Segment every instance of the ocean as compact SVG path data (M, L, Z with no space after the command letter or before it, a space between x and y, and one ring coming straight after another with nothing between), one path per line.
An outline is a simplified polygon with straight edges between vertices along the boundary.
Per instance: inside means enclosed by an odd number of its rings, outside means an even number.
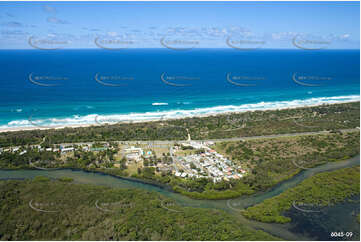
M228 112L289 108L327 103L338 103L360 100L360 50L278 50L264 49L244 51L233 49L196 49L184 51L167 49L126 49L120 50L84 49L82 50L0 50L0 130L23 127L50 127L152 120L187 117Z

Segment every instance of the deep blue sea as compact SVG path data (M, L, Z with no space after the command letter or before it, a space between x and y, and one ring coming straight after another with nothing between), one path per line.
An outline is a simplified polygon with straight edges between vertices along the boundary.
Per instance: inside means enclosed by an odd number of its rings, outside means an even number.
M178 51L167 49L143 49L113 50L95 49L86 50L0 50L0 129L20 127L43 126L58 126L84 124L109 123L125 121L155 120L161 118L174 118L237 111L260 110L304 106L325 103L335 103L360 100L360 50L258 50L242 51L234 49L197 49L186 51Z

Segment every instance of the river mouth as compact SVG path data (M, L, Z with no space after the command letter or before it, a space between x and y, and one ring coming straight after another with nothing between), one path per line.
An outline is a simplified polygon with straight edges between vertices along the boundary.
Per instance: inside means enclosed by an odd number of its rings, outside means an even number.
M74 169L38 170L0 170L0 179L4 180L11 179L31 179L37 176L45 176L54 179L65 177L73 178L74 183L105 186L117 188L140 189L156 192L162 195L172 199L180 206L216 209L222 209L234 215L245 224L257 229L261 229L275 236L288 240L313 240L315 237L320 238L320 236L313 233L309 234L305 234L301 231L296 229L293 224L267 224L249 220L244 218L239 211L245 208L259 203L268 198L276 196L288 189L295 186L307 178L319 172L330 171L342 168L356 166L360 164L360 156L343 161L327 163L320 166L308 169L301 172L292 178L277 185L269 191L245 197L228 200L196 200L171 191L160 186L140 182L116 177L99 172L92 172Z

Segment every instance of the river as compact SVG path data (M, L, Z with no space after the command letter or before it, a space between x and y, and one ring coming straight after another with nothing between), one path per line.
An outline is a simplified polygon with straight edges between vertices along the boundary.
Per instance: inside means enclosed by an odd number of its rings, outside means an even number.
M247 207L261 202L266 199L277 195L290 188L295 186L307 178L319 172L330 171L342 168L356 166L360 164L360 155L345 161L333 162L328 163L312 168L304 170L292 178L279 184L269 191L249 196L242 197L230 200L195 200L160 187L144 183L116 177L97 172L90 172L79 170L66 169L44 170L0 170L0 179L30 179L40 175L52 178L68 177L74 179L74 183L88 184L115 187L118 188L135 188L158 192L160 194L175 200L178 204L182 206L206 208L221 209L230 213L237 217L242 223L257 229L261 229L271 234L286 240L313 240L316 238L310 234L302 234L291 232L291 224L263 223L246 219L241 215L239 211Z

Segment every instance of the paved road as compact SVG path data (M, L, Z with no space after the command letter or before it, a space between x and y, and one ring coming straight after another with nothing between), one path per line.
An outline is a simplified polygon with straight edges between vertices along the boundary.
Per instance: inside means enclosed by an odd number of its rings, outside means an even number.
M264 135L260 136L242 137L226 138L222 139L218 139L196 140L192 140L195 141L208 141L217 142L232 141L249 140L260 139L269 138L286 137L303 136L319 134L324 134L331 133L328 131L315 131L317 132L313 132L291 133L286 134ZM151 141L114 141L118 143L119 143L135 145L138 144L148 144L150 143L155 145L164 144L172 144L182 142L187 142L187 140L181 140L177 141L173 140L153 140ZM90 145L96 142L81 142L79 143L67 143L59 144L64 146L69 145ZM361 130L357 128L353 128L355 129L342 129L338 131L345 132L355 132Z
M324 134L331 133L328 131L318 131L314 132L310 132L294 133L282 134L268 135L256 136L246 137L226 138L222 139L204 140L205 141L211 141L215 142L226 141L230 141L249 140L258 139L271 138L284 137L303 136L319 134ZM344 133L347 132L355 132L360 130L357 128L353 129L346 129L338 130Z

